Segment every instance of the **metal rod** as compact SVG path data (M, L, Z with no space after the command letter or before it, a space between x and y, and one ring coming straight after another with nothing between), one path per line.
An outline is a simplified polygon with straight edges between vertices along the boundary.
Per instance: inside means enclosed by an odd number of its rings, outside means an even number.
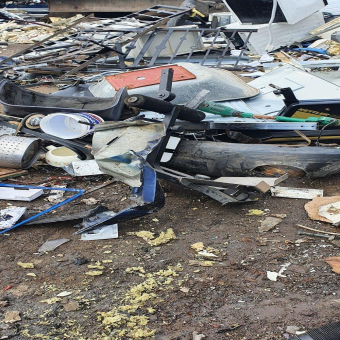
M328 232L312 228L308 227L298 224L297 227L298 227L309 230L319 233L327 234L331 235L340 236L340 233L338 233Z

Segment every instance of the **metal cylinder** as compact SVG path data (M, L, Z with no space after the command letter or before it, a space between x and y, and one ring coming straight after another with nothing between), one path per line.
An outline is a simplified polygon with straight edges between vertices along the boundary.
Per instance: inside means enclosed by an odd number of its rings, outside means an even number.
M35 163L39 156L41 149L42 143L40 139L7 135L2 135L0 138L0 167L8 168L21 169L26 169L30 167Z

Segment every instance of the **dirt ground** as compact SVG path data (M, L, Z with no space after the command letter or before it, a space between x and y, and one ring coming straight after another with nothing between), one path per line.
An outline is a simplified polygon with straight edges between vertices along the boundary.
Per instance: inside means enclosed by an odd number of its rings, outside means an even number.
M21 227L11 233L0 236L0 339L138 339L142 338L163 340L180 339L209 339L246 339L275 340L288 338L287 326L296 326L303 330L339 321L339 275L332 271L325 258L339 255L339 247L326 239L299 235L297 224L334 232L340 231L324 223L315 222L308 218L304 208L307 200L275 198L266 193L256 203L223 206L209 198L179 186L162 182L167 204L158 213L132 221L119 224L119 238L99 241L81 241L79 235L73 235L77 221ZM128 187L117 182L80 198L58 210L51 216L66 216L79 211L94 208L81 201L85 198L95 198L97 202L116 212L130 205ZM109 176L95 176L69 180L48 178L65 176L65 172L40 163L29 170L28 175L16 179L16 183L47 183L51 185L67 184L69 188L93 189L108 180ZM324 196L340 195L340 175L322 179L289 179L282 184L288 186L324 189ZM272 214L287 214L286 218L274 229L265 233L259 233L259 221ZM53 251L39 254L38 248L46 241L63 238L71 240ZM25 205L35 213L51 205L44 197ZM168 243L153 244L151 236L140 231L152 231L156 236L173 237ZM274 282L267 279L267 271L277 272L289 262L288 269ZM202 241L205 250L216 257L203 257L197 253L202 245L191 246ZM251 208L264 211L264 216L247 215ZM7 204L18 205L19 202L0 201L0 209L6 208Z

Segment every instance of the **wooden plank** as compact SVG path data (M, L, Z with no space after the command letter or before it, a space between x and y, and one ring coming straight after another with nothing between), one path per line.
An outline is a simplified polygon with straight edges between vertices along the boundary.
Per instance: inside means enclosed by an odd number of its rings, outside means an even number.
M313 199L316 197L323 197L323 190L321 189L313 189L297 188L281 187L275 186L277 187L272 187L271 190L272 196L277 197L290 198L309 199Z
M5 168L0 168L0 180L4 180L6 179L13 178L21 176L28 174L28 171L26 170L11 169Z

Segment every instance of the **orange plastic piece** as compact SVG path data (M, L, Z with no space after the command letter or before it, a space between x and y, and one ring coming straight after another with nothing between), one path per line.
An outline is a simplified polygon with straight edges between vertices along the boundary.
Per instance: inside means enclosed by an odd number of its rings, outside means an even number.
M133 89L152 85L156 85L160 83L161 71L164 69L172 68L174 71L173 82L196 79L196 76L181 66L175 65L169 66L157 67L149 69L128 72L120 74L107 76L104 78L116 89L114 90L119 90L120 88L127 87L127 89Z

